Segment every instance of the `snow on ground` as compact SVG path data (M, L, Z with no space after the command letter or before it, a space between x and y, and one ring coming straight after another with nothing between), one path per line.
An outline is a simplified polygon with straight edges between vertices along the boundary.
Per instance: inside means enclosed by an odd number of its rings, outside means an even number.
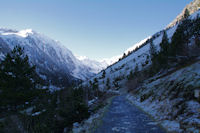
M106 86L106 81L109 77L110 81L110 86L114 88L113 83L113 81L117 78L121 79L118 81L119 85L123 86L125 82L125 80L132 70L133 71L136 66L138 66L138 69L141 70L146 68L151 64L150 55L149 50L150 52L150 42L146 43L147 40L153 38L153 42L158 52L160 49L160 44L162 40L163 32L161 31L152 36L148 37L145 39L134 45L130 48L125 51L126 54L130 51L134 50L136 47L141 46L144 44L146 44L138 50L132 53L128 56L121 60L115 63L106 69L105 70L106 73L105 78L102 78L102 76L103 72L101 72L96 75L92 78L91 77L90 81L93 81L96 77L99 83L99 89L101 90L105 90ZM178 24L176 24L176 25L168 29L165 29L168 37L170 41L177 28ZM196 18L200 13L200 11L197 11L197 12L193 14L188 18L192 19ZM120 54L122 55L116 56L118 58L113 58L116 60L120 58L124 54ZM83 85L88 85L89 83L88 81L84 82Z
M150 52L150 42L146 43L147 40L152 38L154 36L151 36L137 43L130 48L125 51L125 53L129 53L127 52L135 49L135 48L144 44L145 43L147 44L143 46L143 47L132 53L128 56L123 59L112 65L106 69L105 70L106 73L105 78L102 78L102 76L103 72L98 73L97 75L90 79L92 81L96 78L98 79L99 85L99 89L101 90L105 90L106 86L106 81L109 77L111 87L115 87L113 86L113 82L116 78L120 78L120 81L118 81L119 85L123 86L123 85L125 82L125 80L132 70L133 72L136 66L138 66L138 70L141 70L146 68L151 64L150 55L149 50ZM155 39L153 39L153 42L158 52L160 50L160 46L159 44L161 43L163 34L162 32L159 32L154 35L155 37ZM177 26L174 26L166 31L167 34L169 39L171 38L176 30ZM83 85L87 85L89 80L88 81L84 82ZM120 57L119 55L118 57ZM122 55L121 56L122 58Z
M158 77L162 75L157 75L154 77L145 81L144 82L141 88L137 88L138 92L133 95L129 95L126 97L136 105L140 107L146 112L153 116L157 121L160 124L170 132L199 132L200 128L200 105L198 100L194 98L194 89L200 89L200 61L192 65L181 69L165 77L160 78ZM127 80L127 75L136 68L137 65L139 70L143 70L148 67L151 63L150 58L150 43L145 41L149 39L145 39L128 50L127 51L134 49L138 46L142 45L144 46L116 63L105 69L105 77L103 77L103 71L93 77L90 81L94 81L95 77L98 81L99 89L106 92L107 84L107 79L110 79L110 87L116 89L113 82L117 79L120 87L124 87ZM160 44L162 40L163 32L161 31L148 38L153 38L153 42L158 52L160 49ZM178 26L176 25L166 30L169 40L170 41ZM194 14L189 18L194 19L200 11ZM85 82L84 81L83 85L89 85L89 80ZM117 130L115 127L113 130Z
M137 92L133 92L133 95L129 94L127 98L136 105L142 108L146 112L153 116L162 126L172 132L200 132L200 101L194 97L194 89L200 89L200 61L190 66L186 67L171 74L165 77L157 79L157 76L152 82L152 79L144 81L144 83Z
M3 60L5 57L6 56L2 53L0 53L0 60Z
M27 30L22 30L18 32L5 32L1 34L4 35L16 35L24 38L28 36L28 34L33 34L33 33L32 29L25 29Z
M49 88L50 92L53 92L61 90L62 88L52 85L50 85Z
M25 52L29 57L30 61L38 67L51 72L54 71L62 71L62 74L69 75L71 75L77 78L84 80L90 77L99 72L106 67L107 67L107 65L100 62L88 59L86 60L80 60L68 49L62 44L61 43L50 38L40 33L36 32L31 29L29 29L18 31L15 30L5 29L0 28L0 38L3 42L1 45L7 48L7 46L9 50L13 49L15 45L19 45L25 48ZM3 50L5 49L1 49L0 53L0 60L3 57L2 52L4 53L8 52Z

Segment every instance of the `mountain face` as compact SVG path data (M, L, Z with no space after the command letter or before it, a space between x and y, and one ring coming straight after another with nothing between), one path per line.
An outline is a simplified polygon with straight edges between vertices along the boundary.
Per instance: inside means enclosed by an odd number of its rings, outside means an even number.
M169 28L176 25L178 23L182 20L186 9L188 10L190 15L194 13L198 10L199 10L200 6L200 0L195 0L193 1L185 7L181 13L166 27Z
M190 13L189 20L193 20L200 16L200 9L199 11L200 5L200 0L195 0L189 4L185 7L183 11L174 21L169 24L168 28L162 30L149 37L148 37L141 41L135 44L124 52L125 56L123 58L123 54L116 56L115 61L113 60L112 59L113 63L108 67L105 70L106 75L104 80L107 78L111 79L111 81L117 79L123 79L128 76L133 69L137 66L138 67L138 71L143 70L151 65L150 52L150 40L152 40L152 41L155 46L156 51L159 52L160 50L160 43L161 43L164 32L162 31L165 31L169 40L170 43L172 38L172 37L176 31L180 21L182 20L186 9L188 9ZM98 82L101 82L102 78L103 72L101 72L89 80L93 81L95 78L101 80ZM192 45L196 42L195 41L194 37L190 39L190 44L188 45ZM100 84L100 89L102 90L106 88L106 84ZM87 82L83 83L87 85ZM123 82L119 83L123 85ZM104 83L107 81L102 81ZM114 87L112 83L111 86L113 86Z
M103 91L106 89L108 84L106 84L107 79L111 80L110 81L110 88L116 88L114 82L117 81L118 86L124 86L125 83L128 75L137 67L139 71L144 70L150 66L152 62L151 63L150 45L150 41L151 39L153 43L157 52L161 51L160 50L160 44L162 41L164 30L161 31L147 38L136 44L132 47L128 49L124 52L126 56L124 58L120 58L122 57L122 55L118 56L120 60L111 65L106 69L103 71L99 73L90 79L90 81L94 81L96 78L100 84L99 85L99 89ZM178 25L178 24L175 25L165 30L170 43L173 36L177 29ZM192 20L196 18L200 15L200 11L198 11L194 13L188 18ZM190 42L189 46L193 47L194 43L195 43L195 39L193 36L190 40ZM83 85L89 85L89 82L84 82ZM103 74L105 70L105 78L101 78L103 77Z
M41 77L48 80L52 83L58 85L64 84L65 85L69 85L75 80L79 79L84 80L91 77L92 76L96 73L100 72L101 70L107 66L107 64L102 65L100 62L95 61L87 59L81 60L74 56L72 52L65 47L59 42L51 39L30 29L19 31L7 29L0 29L0 59L4 58L5 54L12 50L14 46L19 45L24 48L25 52L29 57L31 63L37 66L37 70Z
M76 56L77 58L78 59L85 65L89 67L94 68L90 71L97 74L99 72L104 69L109 65L110 65L110 63L105 61L100 61L92 60L85 56Z
M123 58L111 65L101 72L96 75L88 81L83 82L83 86L92 88L96 87L103 92L116 92L127 91L128 93L127 99L128 99L136 105L140 107L152 116L161 125L166 128L168 132L186 133L191 132L199 132L200 119L200 115L199 111L200 107L199 95L200 77L200 56L199 52L200 48L200 27L199 29L200 19L199 0L195 0L184 8L183 13L176 18L168 27L136 44L125 52ZM164 56L168 56L166 60L161 60L167 62L167 68L163 67L153 75L148 76L152 69L156 69L151 59L153 58L151 53L152 45L155 47L155 53L161 53L163 47L161 41L162 43L166 35L168 43L164 43L173 48L175 44L181 47L176 47L172 50L177 51L180 49L184 49L181 54L177 53L173 55L167 55L169 48L165 49L166 53ZM191 15L183 20L182 18L187 8ZM184 62L179 61L184 57ZM193 96L198 93L198 96ZM188 40L184 42L181 40Z

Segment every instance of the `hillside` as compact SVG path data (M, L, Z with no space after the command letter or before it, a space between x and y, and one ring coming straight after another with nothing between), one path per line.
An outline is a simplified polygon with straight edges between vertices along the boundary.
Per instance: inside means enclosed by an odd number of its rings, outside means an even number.
M171 132L198 132L200 123L200 117L199 119L200 114L199 110L200 108L200 104L197 98L194 97L195 90L200 87L200 61L197 62L170 74L166 76L158 77L156 76L149 79L145 80L139 88L131 90L131 93L127 97L130 101L143 109L155 118L159 124L160 124Z
M185 7L181 13L166 27L169 28L174 26L178 23L183 19L184 13L186 9L188 10L190 15L196 12L200 7L200 0L195 0L193 1Z
M107 64L106 63L102 63L88 59L86 60L81 60L76 57L73 53L59 42L55 41L50 38L45 36L30 29L18 31L13 30L9 29L0 29L0 58L2 59L8 52L12 50L14 46L19 45L25 49L25 55L26 53L29 57L32 64L37 66L37 70L40 74L43 79L47 80L54 85L56 85L62 87L63 85L67 86L71 85L73 81L80 80L84 80L89 78L107 66Z
M110 58L103 59L99 61L93 60L87 57L74 54L65 45L31 29L19 30L0 28L0 133L117 133L199 133L200 131L200 8L200 0L193 0L170 24L151 36L145 38L128 49L121 54ZM84 42L81 38L88 40L81 33L82 27L90 29L81 21L80 16L93 27L93 19L98 20L99 15L94 2L89 5L85 14L82 9L82 3L74 3L76 7L70 6L74 10L83 14L72 15L73 22L78 31L71 27L77 36L76 38L71 37L80 43ZM119 10L124 18L122 10L126 9L130 14L131 17L137 18L127 7L121 5L126 3L116 3L121 7L114 10L114 15L119 14L115 12ZM101 7L105 8L109 5L106 1L102 7L97 4L103 17L107 15L112 16L106 8L104 15ZM97 28L107 26L106 20L102 19L98 23ZM91 31L84 31L84 34L91 32L95 35L96 28ZM121 28L126 29L124 24L114 29ZM90 39L100 42L93 37L88 34ZM91 17L89 13L94 13L95 17ZM123 36L117 40L115 36L114 40L119 41ZM148 19L156 20L150 16ZM81 46L76 46L77 49L82 48ZM96 36L101 39L104 36ZM86 42L82 46L87 47ZM87 50L93 50L91 46ZM133 22L126 19L122 19L126 21ZM95 6L94 10L89 9ZM161 5L156 1L156 5ZM131 4L127 4L133 9ZM88 3L84 0L83 4ZM50 15L51 19L55 16ZM82 23L74 23L77 16L76 22ZM59 14L62 18L64 15Z
M178 22L174 25L155 34L145 39L136 45L129 51L127 50L123 56L119 61L113 64L89 80L83 83L82 85L90 88L93 90L97 89L103 92L117 92L120 94L127 93L127 99L131 101L134 104L138 106L153 117L158 122L155 124L160 124L164 128L170 132L198 132L200 129L200 116L199 112L200 108L199 95L198 93L200 84L199 80L200 75L199 71L200 67L199 62L199 31L200 31L199 27L200 19L199 20L200 11L196 9L192 15L184 13L185 18ZM193 6L196 6L196 2Z
M151 40L154 45L157 52L161 51L160 50L160 44L162 40L164 31L165 31L169 40L170 43L171 41L171 40L178 27L179 23L174 26L165 30L163 30L147 38L136 44L131 48L124 52L125 53L124 57L122 57L115 63L111 65L104 70L99 73L89 80L91 81L95 79L96 78L100 82L99 87L102 91L103 90L106 88L105 84L101 84L101 82L104 82L105 83L107 78L112 79L111 81L115 79L120 78L119 83L118 81L119 85L123 86L124 81L122 79L126 78L130 73L132 70L133 72L137 65L138 72L139 71L144 70L150 66L152 64L150 50L150 44ZM200 12L199 10L193 14L188 18L192 20L197 18L199 16ZM195 39L193 35L191 35L190 42L191 47L196 44L194 39ZM102 78L102 76L104 72L105 70L105 78ZM89 83L87 82L83 83L85 84Z

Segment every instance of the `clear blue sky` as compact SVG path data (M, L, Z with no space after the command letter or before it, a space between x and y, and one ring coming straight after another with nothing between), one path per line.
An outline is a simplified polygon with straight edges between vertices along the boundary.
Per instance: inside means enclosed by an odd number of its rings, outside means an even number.
M124 51L135 43L145 38L166 27L166 25L174 19L191 0L0 0L0 27L10 28L19 30L29 28L46 35L54 39L59 41L74 53L80 55L84 55L94 59L108 58L123 53Z

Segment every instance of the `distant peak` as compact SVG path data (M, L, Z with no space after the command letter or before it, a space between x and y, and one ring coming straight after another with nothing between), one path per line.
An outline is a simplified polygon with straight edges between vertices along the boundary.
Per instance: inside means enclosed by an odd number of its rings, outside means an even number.
M24 29L26 30L22 30L17 33L17 35L24 37L26 37L30 34L33 34L33 30L31 29Z
M33 30L31 29L27 29L23 30L19 31L19 32L24 33L33 33Z
M81 61L84 60L88 59L88 57L87 56L83 56L75 55L77 59Z
M0 33L3 35L16 35L24 38L28 36L30 34L34 34L35 32L34 33L32 29L27 29L18 31L6 29L1 29L1 32Z

